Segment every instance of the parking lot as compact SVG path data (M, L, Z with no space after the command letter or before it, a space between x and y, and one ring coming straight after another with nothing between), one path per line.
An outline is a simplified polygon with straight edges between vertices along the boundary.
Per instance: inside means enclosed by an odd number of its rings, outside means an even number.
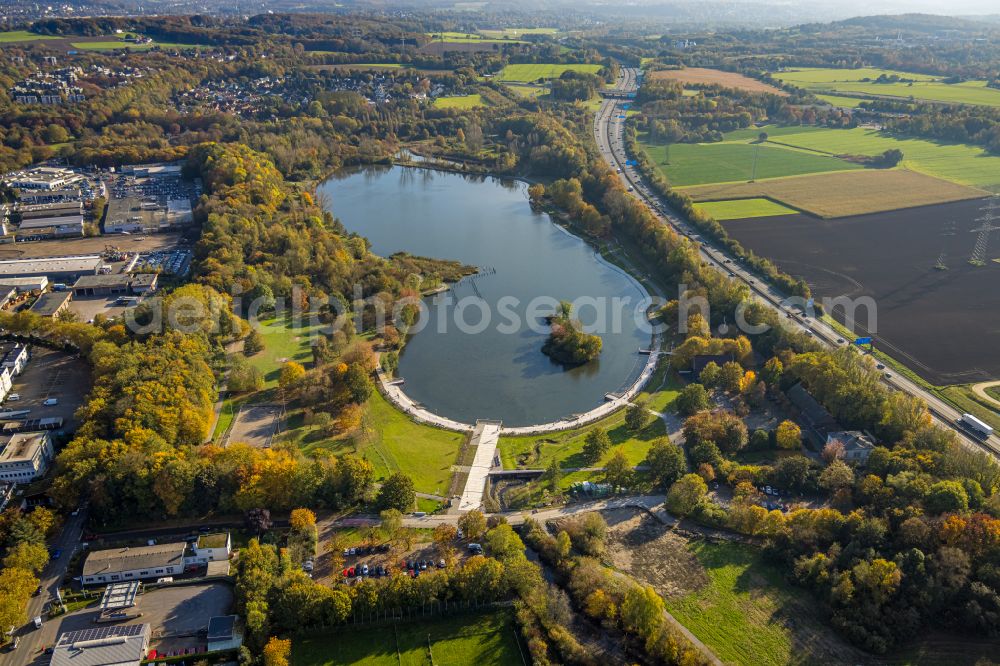
M105 297L75 298L69 304L69 311L73 312L81 322L92 322L99 313L109 318L114 318L123 314L127 306L120 303L118 295Z
M230 614L233 603L233 591L230 585L222 583L168 586L144 592L139 596L139 608L141 616L120 624L150 624L152 633L151 649L167 652L197 647L206 644L204 632L211 617ZM93 628L100 611L92 606L45 622L41 630L41 645L52 646L62 632Z
M35 345L31 350L31 358L21 375L15 378L12 390L3 406L7 410L30 410L27 418L63 417L65 430L70 431L75 428L74 414L89 390L89 372L85 362L64 352L52 350ZM43 405L48 398L59 401L54 405ZM18 400L11 400L11 395L19 395Z

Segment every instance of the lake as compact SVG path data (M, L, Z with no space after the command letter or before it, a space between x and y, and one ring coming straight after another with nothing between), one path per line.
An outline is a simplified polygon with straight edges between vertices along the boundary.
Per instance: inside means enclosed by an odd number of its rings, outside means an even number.
M434 413L471 424L477 419L501 419L507 427L550 422L600 406L606 394L622 389L639 375L647 358L638 349L650 346L650 333L641 318L646 290L621 269L603 260L591 246L554 223L548 215L530 209L526 184L518 181L457 174L412 167L382 166L342 171L318 187L328 207L347 229L369 238L374 252L385 257L401 250L416 255L456 260L479 267L481 274L463 279L445 293L423 299L429 310L421 320L422 329L410 338L400 356L398 375L405 380L405 393ZM540 351L548 333L544 315L552 313L558 300L576 301L579 320L603 338L603 350L598 360L569 370L553 362ZM610 314L598 316L599 306Z

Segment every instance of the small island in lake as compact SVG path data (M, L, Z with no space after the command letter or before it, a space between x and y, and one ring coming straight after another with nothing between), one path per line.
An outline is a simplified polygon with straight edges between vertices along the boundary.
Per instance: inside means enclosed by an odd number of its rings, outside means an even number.
M550 333L541 350L553 360L565 366L579 366L591 361L598 357L602 349L602 340L598 335L583 333L581 324L572 318L572 304L566 301L561 301L558 313L549 317Z

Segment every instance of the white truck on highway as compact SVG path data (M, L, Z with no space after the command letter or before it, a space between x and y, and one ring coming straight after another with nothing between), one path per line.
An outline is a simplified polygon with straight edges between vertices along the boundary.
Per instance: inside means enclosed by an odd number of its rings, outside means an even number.
M959 420L959 424L965 429L980 439L988 439L993 433L993 428L976 417L968 413L964 413Z

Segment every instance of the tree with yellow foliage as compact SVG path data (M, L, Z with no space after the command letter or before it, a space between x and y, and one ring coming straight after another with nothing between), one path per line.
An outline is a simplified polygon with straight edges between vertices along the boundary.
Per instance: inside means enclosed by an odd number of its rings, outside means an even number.
M801 448L802 442L802 435L800 427L790 420L785 420L778 425L776 432L776 441L779 448L787 450L795 450Z
M289 659L291 652L291 641L288 639L280 639L272 636L265 646L263 652L263 660L264 666L289 666Z

